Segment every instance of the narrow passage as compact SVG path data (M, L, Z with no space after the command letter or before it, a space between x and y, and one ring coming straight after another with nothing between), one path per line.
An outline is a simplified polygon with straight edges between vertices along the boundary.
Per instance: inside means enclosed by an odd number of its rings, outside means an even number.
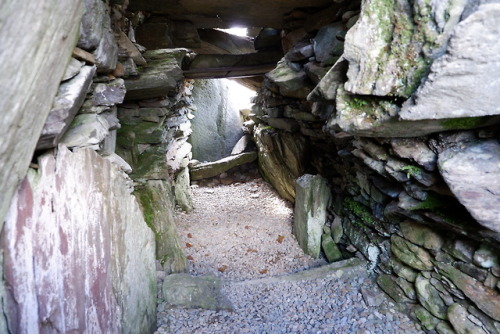
M177 213L176 223L189 263L189 274L194 276L213 275L222 279L222 293L231 306L229 310L213 310L173 307L164 302L158 305L158 334L169 333L331 333L422 333L406 315L396 311L395 306L376 288L364 269L364 264L326 274L321 271L327 263L322 259L313 259L302 252L291 232L293 208L284 201L259 177L250 182L212 187L193 186L194 213ZM307 276L293 273L307 271Z

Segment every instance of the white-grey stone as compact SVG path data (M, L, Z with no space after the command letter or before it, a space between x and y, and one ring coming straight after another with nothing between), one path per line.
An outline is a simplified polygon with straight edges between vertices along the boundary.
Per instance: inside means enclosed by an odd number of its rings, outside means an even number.
M95 86L92 96L92 101L93 105L98 106L111 106L122 103L124 99L126 92L125 84L123 79L116 79L109 83L100 83Z
M67 66L64 74L61 80L61 81L65 81L70 79L76 76L80 71L83 66L84 66L85 62L81 61L79 61L75 58L71 58L70 61Z
M306 174L296 179L296 191L294 215L293 228L293 232L299 244L305 253L317 258L319 256L321 247L321 238L323 231L323 227L326 221L327 213L327 209L331 200L331 193L326 180L319 175L314 175Z
M228 84L223 80L198 80L194 82L193 96L193 100L197 107L195 114L195 118L191 121L193 130L190 141L193 146L193 157L198 160L203 161L215 161L221 159L230 155L233 148L244 133L241 128L242 124L239 109L234 100L231 100Z
M4 305L18 317L9 319L19 333L40 333L41 324L50 324L49 332L110 333L150 333L155 330L156 318L156 299L155 236L146 224L136 199L131 193L128 177L109 162L91 150L83 149L73 153L60 144L55 157L53 153L44 154L39 160L40 168L36 172L32 170L19 188L7 217L4 231L7 242L2 244L11 295L15 301Z
M131 167L125 160L115 153L113 153L111 154L103 157L107 160L112 161L110 162L116 165L124 172L128 174L129 174L132 172L132 168Z
M106 4L101 0L84 0L84 15L81 22L80 29L80 34L78 42L79 47L86 50L92 51L98 47L103 34L105 15L106 17ZM109 21L108 26L109 28Z
M244 152L248 145L251 140L251 136L248 134L246 134L240 138L233 148L231 152L231 155L236 155Z
M439 154L439 158L438 163L441 174L453 193L457 198L467 209L476 220L483 226L500 234L500 144L495 140L489 140L465 145L448 149Z
M500 3L483 4L466 19L458 24L453 31L446 54L435 61L432 66L430 75L424 85L418 89L415 98L405 103L399 115L402 119L411 120L453 118L473 117L500 114L500 79L500 24Z
M37 144L37 149L44 149L56 147L59 141L73 120L79 109L82 105L88 90L92 82L92 78L96 71L95 66L84 66L76 77L60 85L58 93L54 101L52 109L49 114Z
M109 133L110 125L104 116L93 114L81 114L74 119L70 127L61 140L60 143L70 148L77 147L85 147L99 144Z

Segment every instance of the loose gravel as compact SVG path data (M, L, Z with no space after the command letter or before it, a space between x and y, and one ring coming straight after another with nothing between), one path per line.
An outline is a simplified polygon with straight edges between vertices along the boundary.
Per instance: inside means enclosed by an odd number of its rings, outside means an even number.
M324 260L313 259L303 254L291 232L291 221L292 209L286 202L281 200L268 185L259 178L251 182L215 187L194 187L193 197L196 210L190 214L178 213L177 218L178 229L189 259L189 273L193 275L213 274L223 278L223 292L234 306L231 311L224 310L218 311L169 307L164 302L158 305L158 334L171 333L269 333L354 333L358 334L393 333L424 333L405 314L396 310L396 306L387 299L378 307L370 307L364 302L360 289L364 288L371 291L378 290L368 275L352 279L328 277L304 281L283 281L255 280L268 276L284 275L325 264Z

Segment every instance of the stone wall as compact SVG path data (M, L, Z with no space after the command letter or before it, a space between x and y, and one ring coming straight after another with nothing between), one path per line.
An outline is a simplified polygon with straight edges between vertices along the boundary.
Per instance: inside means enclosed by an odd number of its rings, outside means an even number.
M156 304L157 290L155 257L172 271L184 271L185 261L173 226L174 194L189 204L189 179L187 169L191 148L187 141L190 130L190 83L183 84L180 65L188 50L175 50L147 52L133 40L136 14L126 13L126 6L114 1L86 0L61 7L54 4L30 5L30 11L21 11L22 4L2 3L0 40L13 55L1 54L2 66L10 81L1 80L2 91L12 95L2 96L3 109L10 111L0 124L7 140L0 142L2 174L1 216L10 205L2 232L3 278L0 291L3 315L0 319L0 333L74 332L85 333L153 333L156 328ZM141 189L160 190L155 196L142 196ZM17 33L29 37L13 44ZM17 191L11 204L10 194L16 187Z
M250 116L256 124L255 140L259 147L259 163L262 173L284 198L295 201L295 180L305 173L320 174L328 180L333 197L322 238L336 242L334 258L360 256L367 259L380 287L399 304L406 306L426 331L433 333L497 333L500 328L500 266L498 257L500 236L500 177L498 167L500 160L498 95L489 89L497 90L495 77L498 70L498 54L490 54L488 50L498 50L500 33L493 23L498 20L499 3L448 2L438 7L422 2L395 2L365 0L360 8L353 4L328 17L322 12L304 15L304 20L282 34L286 54L275 70L268 73ZM323 243L323 252L329 257L333 245ZM321 23L308 29L310 22Z

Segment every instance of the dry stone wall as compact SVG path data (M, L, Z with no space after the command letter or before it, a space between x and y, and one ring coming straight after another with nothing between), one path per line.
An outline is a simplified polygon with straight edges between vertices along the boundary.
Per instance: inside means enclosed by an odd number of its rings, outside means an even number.
M498 56L488 53L499 46L499 30L490 25L497 18L498 2L451 1L441 3L364 0L360 7L345 5L333 15L303 13L303 22L295 22L282 35L286 53L275 70L268 73L250 116L259 153L259 163L262 173L283 197L302 205L302 200L295 197L295 182L303 173L318 174L328 180L333 198L323 230L322 251L329 260L359 256L367 259L380 287L399 304L404 305L428 333L497 333L500 329L500 274L499 253L500 200L498 94L489 90L497 80L484 78L498 70ZM322 22L322 26L308 29L308 22ZM291 172L292 166L302 168Z

